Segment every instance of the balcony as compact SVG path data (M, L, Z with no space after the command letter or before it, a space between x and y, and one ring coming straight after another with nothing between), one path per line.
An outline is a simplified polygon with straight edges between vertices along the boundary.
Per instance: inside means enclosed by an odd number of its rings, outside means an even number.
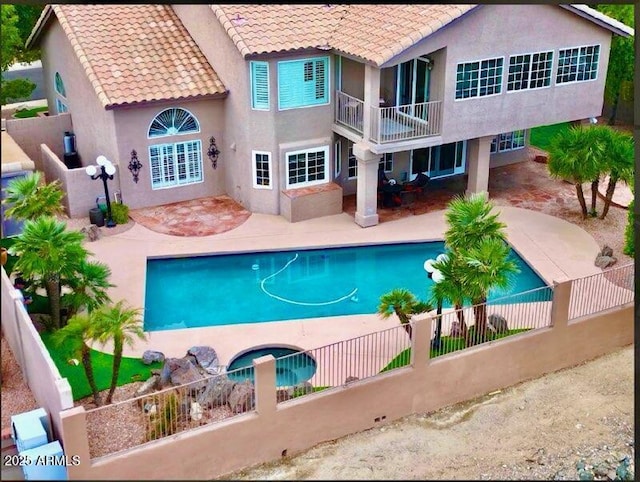
M440 135L441 131L442 101L429 102L389 107L370 107L370 120L369 141L375 144L383 144L420 139ZM344 127L364 137L364 114L365 106L363 101L340 91L336 91L335 116L335 123Z

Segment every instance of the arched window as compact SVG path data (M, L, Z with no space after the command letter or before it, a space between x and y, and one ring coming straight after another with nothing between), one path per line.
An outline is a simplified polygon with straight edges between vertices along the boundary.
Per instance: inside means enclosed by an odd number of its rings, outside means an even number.
M194 133L200 132L199 124L197 120L192 114L185 110L180 108L170 108L161 112L155 117L150 126L148 133L148 138L154 138L179 134Z
M66 98L66 92L64 84L62 79L59 73L57 72L56 71L54 79L55 87L56 92L63 97Z

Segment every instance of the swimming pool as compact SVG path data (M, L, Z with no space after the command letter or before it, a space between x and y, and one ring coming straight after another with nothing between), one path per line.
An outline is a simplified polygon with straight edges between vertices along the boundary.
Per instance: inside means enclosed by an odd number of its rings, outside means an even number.
M152 331L345 315L375 313L381 295L395 288L407 288L422 299L428 300L432 281L428 279L423 267L424 261L445 252L444 242L419 242L317 249L248 253L180 258L147 259L144 330ZM489 300L544 286L544 282L523 259L512 250L510 255L516 262L521 272L515 276L511 290L490 292Z

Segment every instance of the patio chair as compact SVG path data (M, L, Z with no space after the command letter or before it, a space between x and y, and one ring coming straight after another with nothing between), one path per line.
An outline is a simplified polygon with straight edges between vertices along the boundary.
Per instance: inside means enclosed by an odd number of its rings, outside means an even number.
M429 176L422 172L420 172L413 181L406 182L402 185L402 189L403 193L414 193L417 195L421 195L425 193L427 189L428 184L430 180Z

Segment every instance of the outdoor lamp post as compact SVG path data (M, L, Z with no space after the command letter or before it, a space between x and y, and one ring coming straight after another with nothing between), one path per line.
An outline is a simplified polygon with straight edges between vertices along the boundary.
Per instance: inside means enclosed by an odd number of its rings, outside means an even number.
M447 260L448 256L445 254L439 254L434 261L434 259L427 259L424 264L424 269L427 273L428 277L434 281L434 283L439 283L444 280L444 276L441 271L433 267L433 263ZM440 348L442 327L442 300L439 296L437 299L437 323L435 336L431 348L436 350Z
M104 188L107 206L107 218L106 225L109 229L117 225L112 218L111 204L110 201L107 180L112 180L116 171L115 166L104 156L101 155L97 157L96 162L100 169L99 174L96 166L92 165L87 166L85 171L93 180L100 179L103 181Z

